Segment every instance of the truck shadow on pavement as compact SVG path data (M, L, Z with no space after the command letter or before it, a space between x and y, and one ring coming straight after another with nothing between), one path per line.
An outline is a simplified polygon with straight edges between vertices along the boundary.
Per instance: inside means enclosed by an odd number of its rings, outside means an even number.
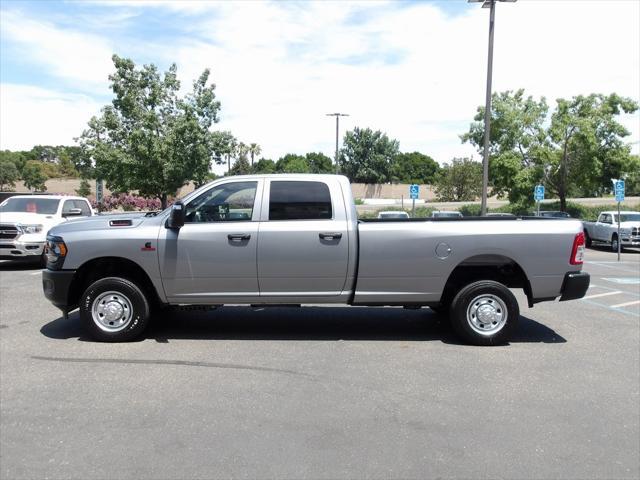
M140 340L154 340L159 343L168 343L172 340L245 340L336 341L340 340L379 341L440 341L447 344L459 345L463 344L453 333L443 317L426 308L419 310L407 310L399 308L335 307L272 307L262 308L240 307L223 307L213 311L165 311L153 316L148 329ZM521 315L518 329L510 343L566 343L567 340L548 327ZM68 319L58 318L44 325L40 331L46 337L54 339L77 339L81 341L93 341L84 334L78 313L74 312Z

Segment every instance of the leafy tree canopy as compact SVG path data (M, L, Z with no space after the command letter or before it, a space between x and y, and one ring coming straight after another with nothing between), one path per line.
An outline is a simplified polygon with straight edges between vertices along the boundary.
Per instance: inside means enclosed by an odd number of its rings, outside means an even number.
M15 182L19 179L19 171L14 162L8 159L0 159L0 191L12 191L15 186Z
M390 138L381 131L374 131L369 128L361 128L357 127L350 131L346 132L343 142L343 147L339 155L339 161L340 171L349 178L351 182L366 183L385 183L392 181L393 163L399 152L399 141Z
M32 160L27 162L23 170L22 177L26 187L35 191L46 191L46 186L45 184L47 177L43 170L42 162Z
M198 184L204 183L210 168L210 163L216 152L216 138L209 129L218 119L220 104L215 95L215 84L209 84L210 70L205 70L193 84L191 92L181 98L178 94L180 88L175 63L162 75L154 64L137 67L132 60L113 55L115 73L109 76L114 97L112 104L104 107L100 116L92 118L79 140L84 156L94 161L97 176L105 179L108 187L116 191L136 190L143 196L159 198L164 209L168 197L192 179Z
M523 90L493 93L492 102L490 142L490 182L494 192L501 196L507 196L512 203L531 204L534 185L540 182L545 184L550 195L558 196L562 210L566 208L566 197L573 195L585 196L602 195L611 189L610 179L628 173L630 148L622 139L630 134L616 118L623 113L634 113L638 107L637 102L614 94L608 95L596 94L557 100L555 109L550 116L545 97L538 100L525 96ZM484 107L480 106L468 132L461 136L462 140L473 144L482 154L484 133Z
M445 164L439 173L436 180L435 187L436 195L439 201L473 201L482 193L482 163L474 161L468 158L454 158L450 164Z
M394 160L393 171L394 180L401 183L418 184L433 184L440 167L437 162L427 155L417 152L410 153L401 153L396 156Z

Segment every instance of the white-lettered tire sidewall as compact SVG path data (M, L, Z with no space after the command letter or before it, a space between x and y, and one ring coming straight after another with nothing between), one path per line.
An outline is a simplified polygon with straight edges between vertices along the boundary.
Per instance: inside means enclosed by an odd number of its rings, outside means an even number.
M452 327L461 338L469 343L482 346L501 345L508 342L517 327L519 316L519 308L517 300L508 288L499 282L485 280L472 283L462 288L455 297L451 305L450 314L450 319ZM482 335L471 328L467 319L467 310L472 300L482 294L494 295L500 298L507 308L507 319L505 324L499 331L492 335Z
M133 340L140 336L146 328L149 320L150 313L149 302L141 289L132 282L126 279L117 277L106 277L91 284L82 295L79 308L81 321L92 339L104 342L124 342ZM130 300L132 308L132 319L124 329L114 332L108 332L100 328L94 321L92 314L93 303L100 294L109 291L120 292Z

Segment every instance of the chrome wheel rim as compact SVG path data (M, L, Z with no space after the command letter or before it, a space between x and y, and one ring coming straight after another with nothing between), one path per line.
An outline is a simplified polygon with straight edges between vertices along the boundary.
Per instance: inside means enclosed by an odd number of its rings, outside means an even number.
M92 319L97 326L104 331L109 332L117 332L122 330L128 326L132 319L133 315L132 303L128 297L120 292L112 291L101 293L94 301L92 307Z
M507 322L508 314L506 305L502 299L495 295L489 294L484 294L476 297L470 302L467 311L467 321L472 330L481 335L488 336L493 335L501 330Z
M616 252L618 251L618 240L616 239L615 238L612 242L612 249L615 253Z

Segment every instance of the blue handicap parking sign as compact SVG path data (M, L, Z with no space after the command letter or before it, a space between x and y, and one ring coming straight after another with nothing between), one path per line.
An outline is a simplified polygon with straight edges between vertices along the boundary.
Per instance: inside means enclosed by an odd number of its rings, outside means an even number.
M419 185L417 184L414 184L410 185L410 198L413 199L418 199L419 195Z
M537 185L534 190L534 197L535 201L540 201L544 199L545 189L544 185Z
M621 202L624 201L625 195L625 184L624 180L618 180L615 184L615 197L617 202Z

